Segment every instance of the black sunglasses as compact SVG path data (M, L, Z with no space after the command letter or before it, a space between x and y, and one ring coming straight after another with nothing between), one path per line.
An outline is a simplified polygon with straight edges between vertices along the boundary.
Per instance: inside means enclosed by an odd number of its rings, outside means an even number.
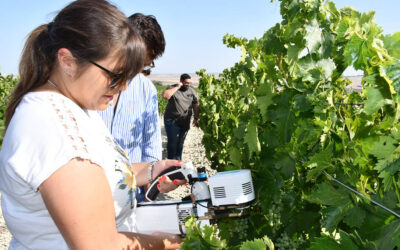
M118 81L122 78L123 75L122 74L118 74L111 71L94 62L90 60L89 61L89 62L101 69L111 76L113 78L111 82L108 87L111 89L113 89L118 85Z

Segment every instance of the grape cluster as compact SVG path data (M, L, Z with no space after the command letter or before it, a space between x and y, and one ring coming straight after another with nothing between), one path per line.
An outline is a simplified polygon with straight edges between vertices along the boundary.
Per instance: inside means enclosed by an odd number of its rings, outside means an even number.
M306 242L301 234L298 238L294 239L289 238L289 237L285 231L275 242L274 244L277 249L300 249L301 245Z
M279 228L282 223L281 222L280 209L281 211L280 204L276 203L274 204L272 204L270 208L267 212L266 217L268 219L268 223L271 228L272 232L272 233L274 236L279 229Z
M243 240L247 240L249 227L249 220L250 220L248 216L244 217L242 217L236 218L232 220L232 225L229 229L229 234L231 238L235 238L241 241Z

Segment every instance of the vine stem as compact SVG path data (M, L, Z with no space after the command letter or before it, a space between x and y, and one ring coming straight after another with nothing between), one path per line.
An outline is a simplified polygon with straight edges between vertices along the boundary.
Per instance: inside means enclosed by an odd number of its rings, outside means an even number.
M324 171L323 170L323 174L331 180L332 180L349 190L366 199L376 205L387 211L397 217L400 218L400 215L392 210L381 204L369 198L363 194L352 188L343 183L336 179L335 178Z
M289 78L284 69L282 65L282 59L283 55L281 53L278 59L277 57L277 61L278 67L281 71L284 77L285 81L287 87L289 88Z

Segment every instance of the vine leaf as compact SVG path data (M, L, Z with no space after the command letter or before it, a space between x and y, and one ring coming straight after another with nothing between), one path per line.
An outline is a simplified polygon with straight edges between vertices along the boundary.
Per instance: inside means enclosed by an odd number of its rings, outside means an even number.
M362 69L360 63L357 63L358 59L363 57L362 53L363 39L357 35L352 35L350 39L350 40L345 47L343 56L347 65L354 65L356 70Z
M241 165L241 153L237 147L231 147L229 151L231 161L235 166L240 167Z
M322 250L320 249L329 250L342 250L341 246L333 239L329 237L325 236L324 236L320 238L316 238L314 242L312 242L310 247L309 250ZM355 249L357 249L356 247Z
M389 34L385 36L383 40L385 47L388 52L388 54L398 59L400 59L400 32L397 32L392 35Z
M250 121L246 127L246 133L244 137L244 141L247 143L249 149L249 153L250 155L254 152L259 153L261 150L261 146L258 137L258 130L255 122L254 121Z
M328 205L335 206L344 205L348 203L349 201L348 191L341 187L337 188L334 188L331 184L326 181L318 185L318 189L312 193L310 197L308 199L312 202L317 203L323 205Z
M392 180L396 173L400 171L400 159L397 159L393 161L392 157L385 159L381 159L375 167L374 169L378 170L379 174L379 177L383 179L384 188L386 191L391 189L392 187Z
M377 158L380 159L384 159L388 158L392 155L396 148L395 144L397 144L397 141L395 140L390 136L381 136L378 141L375 142L372 147L369 153L373 155Z
M307 176L307 181L312 181L316 179L322 172L322 171L331 166L332 148L333 147L329 146L322 151L316 154L312 157L308 163L306 163L307 168L312 168L312 170L308 171Z
M319 47L321 43L322 39L322 33L319 26L318 21L315 19L314 19L307 25L306 26L307 33L306 36L304 38L306 41L306 45L308 49L312 52L315 52Z
M400 61L398 60L395 61L395 62L389 65L383 69L383 70L388 78L392 81L391 85L395 92L396 91L398 94L400 91ZM399 34L400 36L400 31Z
M256 239L252 241L247 241L242 244L240 248L240 250L261 250L266 249L267 246L266 245L262 239Z
M267 119L267 110L269 106L273 103L272 99L272 95L266 95L262 96L257 96L257 105L259 109L263 119L265 122Z
M364 110L366 114L370 115L374 113L384 106L385 102L384 98L382 94L379 90L379 89L372 87L366 87L364 91L365 94L367 98Z
M325 229L330 232L333 232L336 228L339 222L345 217L349 210L350 209L352 208L352 203L351 205L350 200L348 200L345 204L341 205L329 206L328 207L323 209L322 211L324 215L324 219L322 220L322 224Z
M378 218L378 216L370 215L368 219L363 223L363 227L360 229L363 238L373 240L377 247L376 249L393 249L396 245L399 238L400 232L400 220L396 219L391 221L387 218L386 212L385 215L381 214Z
M329 237L325 236L316 239L315 242L312 242L311 247L308 249L313 250L318 250L322 249L327 250L325 249L332 250L340 250L344 249L349 250L355 250L360 248L358 247L347 233L341 230L340 231L339 233L340 237L340 243L333 239Z
M366 218L366 213L364 209L357 207L352 207L347 213L343 221L350 227L355 227L359 228L362 224L363 223L365 218Z
M295 163L293 159L287 154L282 153L278 153L275 157L276 157L276 162L275 166L286 179L291 178L293 175L295 168Z

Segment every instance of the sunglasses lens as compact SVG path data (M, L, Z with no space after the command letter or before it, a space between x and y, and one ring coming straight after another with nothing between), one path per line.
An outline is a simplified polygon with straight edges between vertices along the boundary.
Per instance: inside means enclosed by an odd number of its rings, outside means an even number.
M109 86L110 89L114 89L118 84L118 82L120 78L121 77L114 77Z

